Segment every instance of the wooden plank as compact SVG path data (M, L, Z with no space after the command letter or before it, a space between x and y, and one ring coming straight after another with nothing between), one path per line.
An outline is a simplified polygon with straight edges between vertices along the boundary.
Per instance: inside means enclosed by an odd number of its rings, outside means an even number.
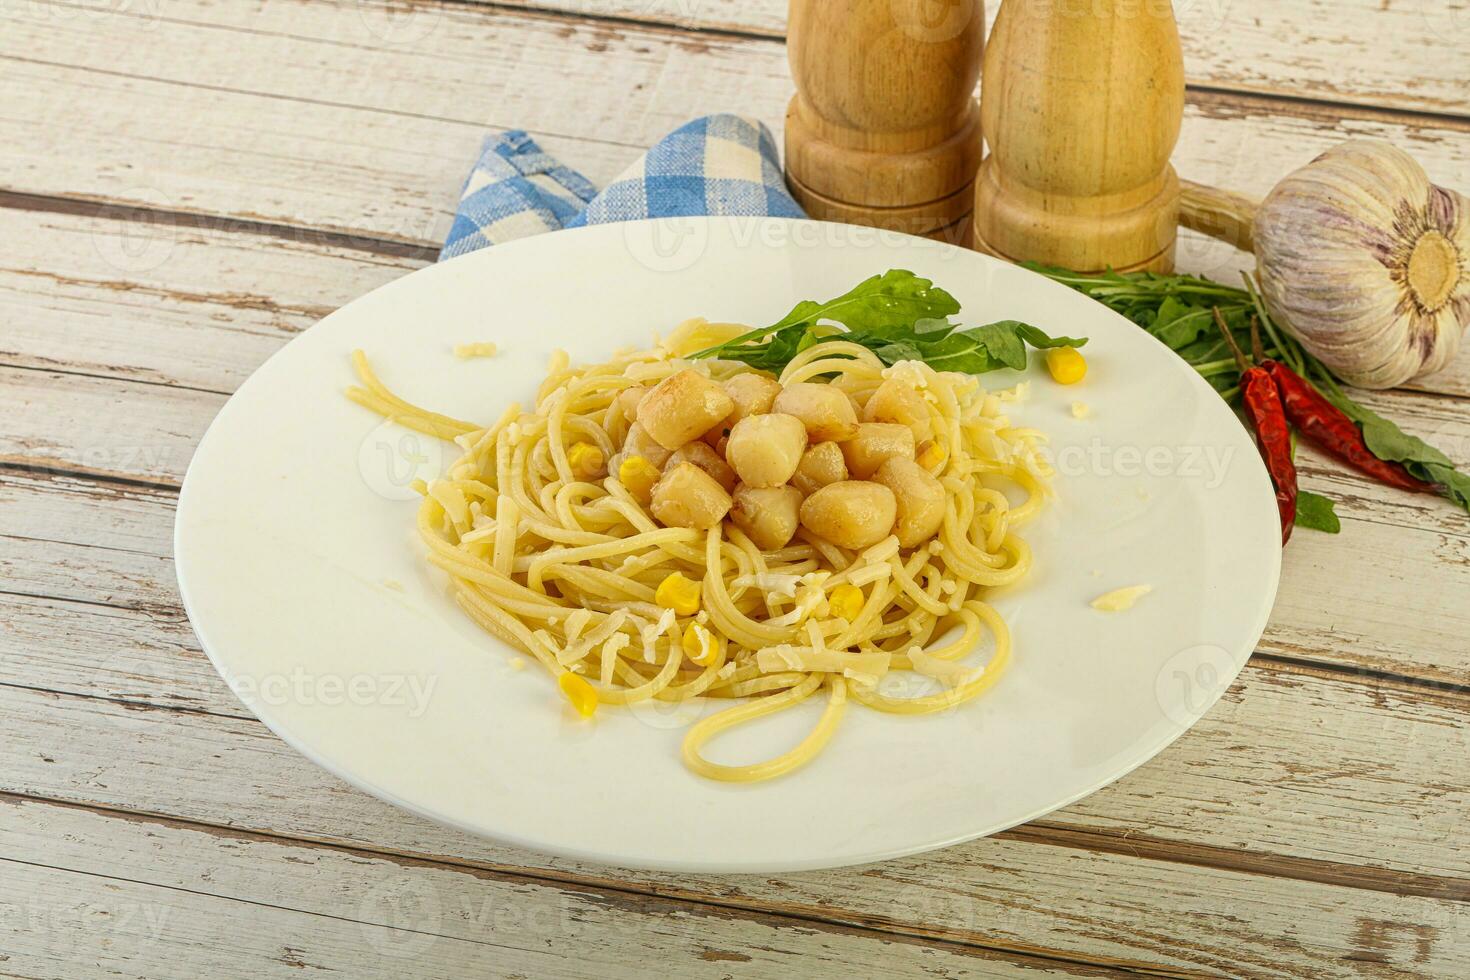
M1467 94L1464 75L1454 70L1453 52L1464 52L1470 41L1470 10L1451 0L1393 5L1379 0L1288 0L1227 3L1222 0L1176 0L1174 5L1184 49L1187 78L1191 85L1412 110L1464 114ZM787 0L599 0L495 0L496 6L621 18L706 30L741 32L782 39L786 26ZM1000 3L986 3L987 27L994 22Z
M0 338L0 365L109 377L226 393L233 391L256 366L298 332L350 300L432 261L428 258L376 255L350 247L159 217L155 212L52 212L0 207L0 312L9 328ZM1415 386L1420 390L1470 397L1470 357L1467 353L1438 376ZM1216 277L1234 282L1234 268L1245 264L1221 253ZM1209 246L1200 245L1200 255L1215 254Z
M1434 678L1406 690L1365 677L1344 685L1251 669L1242 685L1188 739L1123 783L1066 811L1063 824L1125 835L1140 832L1183 843L1200 842L1223 849L1269 825L1269 850L1324 862L1369 861L1408 872L1435 867L1450 850L1444 816L1383 804L1370 787L1390 772L1404 795L1464 782L1451 771L1435 771L1465 757L1464 699L1457 733L1453 713L1436 715ZM96 487L86 481L10 473L0 483L0 535L35 527L31 553L5 567L6 583L20 591L87 599L93 583L132 580L142 614L113 609L79 609L73 604L14 598L1 607L10 629L0 639L0 682L247 716L209 667L178 611L168 554L173 499L166 492ZM1289 558L1288 583L1312 574L1315 588L1285 592L1266 644L1293 655L1353 661L1356 645L1367 646L1398 629L1423 629L1423 655L1459 649L1453 635L1432 633L1455 625L1453 599L1466 591L1464 578L1437 586L1406 559L1406 575L1384 578L1401 586L1400 602L1323 604L1316 596L1330 594L1342 568L1340 543L1304 534ZM1374 534L1362 544L1362 566L1378 568L1384 548L1414 532L1365 520L1349 524L1347 541ZM1322 842L1309 830L1339 818L1345 807L1359 823ZM1400 659L1378 655L1377 665L1402 669L1415 655L1411 649ZM55 555L76 552L75 571L56 570ZM1313 617L1335 616L1333 632L1321 637ZM1198 812L1199 801L1211 798L1224 813ZM1357 760L1347 782L1341 772L1343 758ZM1385 836L1403 850L1396 856L1377 842ZM1361 760L1378 758L1382 770L1363 770ZM1376 619L1344 619L1366 608ZM1445 568L1464 576L1463 562L1449 562ZM1464 867L1444 867L1443 874L1461 874ZM1313 560L1294 564L1301 553Z
M0 368L0 414L8 423L0 433L0 463L12 463L178 486L193 451L209 422L226 400L223 395L159 385L145 385L45 371Z
M385 258L339 247L283 240L272 235L212 229L170 231L166 260L135 267L122 267L110 257L151 246L138 244L138 236L154 234L153 229L114 213L99 215L41 213L0 207L0 309L14 326L0 341L0 364L146 382L226 394L285 341L326 312L425 263L413 258ZM1448 441L1447 450L1458 459L1470 459L1470 441L1454 431L1459 418L1454 404L1367 394L1364 399L1391 414L1403 407L1416 416L1422 407L1428 435ZM1470 358L1467 354L1438 377L1438 392L1470 397Z
M1299 658L1378 669L1424 671L1420 679L1381 683L1373 676L1301 679L1267 665L1249 668L1238 688L1183 742L1121 784L1064 811L1066 826L1152 836L1225 848L1269 818L1271 851L1315 861L1349 862L1353 855L1374 854L1374 866L1452 876L1470 869L1442 852L1453 810L1405 811L1371 791L1374 781L1389 778L1406 794L1441 785L1445 806L1467 795L1453 771L1467 747L1467 696L1440 692L1443 673L1465 679L1465 663L1436 664L1461 648L1448 632L1465 617L1450 598L1470 590L1470 573L1452 560L1444 568L1458 578L1437 584L1421 574L1379 577L1398 586L1402 601L1324 603L1315 598L1341 576L1342 546L1325 538L1305 563L1291 565L1295 583L1314 573L1320 586L1284 592L1265 646ZM156 627L107 607L75 622L76 608L28 599L8 602L15 626L0 647L0 683L249 717L209 666L182 622L168 554L173 501L164 492L94 492L87 481L0 474L0 534L30 549L5 572L15 591L83 600L131 590ZM1404 529L1363 522L1348 527L1349 536L1363 533L1364 565L1383 560L1378 549L1411 534ZM1418 623L1423 649L1382 648L1391 623ZM1340 817L1345 803L1358 827L1324 841L1305 831ZM1354 780L1338 782L1339 759L1376 758L1372 771L1354 769ZM80 555L75 572L56 570L48 558L74 550ZM1224 813L1197 814L1198 801L1215 798ZM24 526L41 527L40 538L28 543L14 532ZM33 642L47 636L66 636L65 641ZM1417 598L1421 612L1404 613Z
M1463 971L1464 964L1456 957L1438 958L1425 950L1441 940L1443 933L1453 937L1464 932L1464 921L1455 917L1437 918L1440 906L1432 906L1432 914L1426 916L1418 905L1397 907L1353 905L1350 912L1332 904L1336 899L1325 899L1316 892L1292 895L1296 903L1280 902L1268 909L1278 922L1290 910L1300 916L1302 909L1307 909L1307 915L1325 917L1330 913L1334 914L1331 925L1316 931L1308 929L1302 932L1312 942L1319 936L1325 937L1320 945L1331 952L1314 959L1294 960L1288 958L1286 966L1282 967L1283 960L1264 944L1249 945L1243 950L1230 953L1227 958L1214 958L1216 954L1202 954L1198 960L1178 953L1181 962L1218 970L1248 972L1264 971L1269 963L1271 969L1294 972L1305 970L1325 974L1336 968L1343 969L1345 960L1377 960L1385 969L1402 968L1410 971L1423 970L1435 973L1445 970L1447 975ZM1118 876L1117 870L1111 868L1097 873L1087 880L1071 882L1074 886L1098 887L1099 883ZM1235 904L1247 904L1247 892L1238 884L1221 888ZM1191 893L1184 887L1182 875L1180 881L1175 883L1172 891L1165 887L1160 893L1173 896L1175 902L1181 902ZM1010 942L1030 942L1038 932L1027 923L1028 929L1018 929ZM1008 874L999 876L1003 880L1017 875L1020 869L1033 875L1045 872L1045 868L1007 868ZM1223 934L1215 934L1210 937L1216 947L1238 938L1233 934L1228 938ZM1373 770L1361 770L1352 774L1352 778L1375 779ZM1252 939L1270 917L1264 916L1254 922L1256 929L1250 931ZM1332 716L1326 713L1325 706L1329 701L1324 698L1324 706L1311 716L1324 720ZM202 374L215 367L207 363L192 365L192 369ZM134 602L137 598L124 593L111 598L119 602ZM1449 540L1450 554L1463 554L1461 545ZM1107 827L1108 813L1099 818L1093 815L1097 827ZM309 312L286 310L285 317L310 316ZM1291 712L1296 704L1277 704L1276 711ZM1199 888L1200 877L1197 872L1190 872L1190 884ZM1346 797L1335 797L1329 792L1324 798L1335 799L1339 811ZM1219 906L1222 915L1229 914L1230 904L1222 901ZM1384 735L1397 741L1402 733L1388 730ZM40 554L32 554L27 557L27 565L34 565ZM1057 902L1053 902L1044 914L1055 915ZM1349 920L1356 923L1354 931L1349 933L1344 930ZM168 479L158 473L144 473L147 478ZM931 880L935 874L934 869L925 869L924 877ZM452 964L445 964L442 968L449 973L457 972ZM398 232L390 231L386 234L387 240L394 240ZM1463 747L1451 745L1451 759L1456 750L1463 752ZM126 469L108 471L116 475L127 475ZM1385 606L1378 613L1386 615L1393 610ZM78 552L77 561L85 561L84 553ZM1314 747L1319 757L1323 748L1319 745ZM1362 635L1364 640L1373 637L1373 632ZM1123 943L1124 950L1131 953L1133 948ZM1136 811L1128 816L1130 820L1137 820ZM1414 964L1414 957L1422 957L1422 963ZM1369 549L1364 549L1367 556L1376 553ZM1261 815L1256 814L1256 822L1260 823ZM149 573L141 572L142 577L146 579ZM1392 621L1384 618L1383 623L1388 624ZM840 962L833 964L834 968L841 966ZM1299 826L1295 833L1302 834Z
M37 246L0 271L0 296L18 329L6 335L4 360L31 367L55 367L95 378L17 370L0 397L19 421L0 439L13 461L176 483L196 441L222 400L208 392L228 390L272 350L314 318L313 299L330 306L397 274L413 260L387 260L342 249L304 245L271 236L210 231L183 236L172 245L169 260L148 271L118 271L100 257L122 251L132 224L116 218L45 214L34 238L22 233L31 213L0 210L0 242ZM1470 676L1470 656L1461 642L1469 614L1453 599L1465 589L1464 539L1470 521L1442 501L1388 491L1307 453L1303 468L1308 482L1342 500L1349 531L1334 541L1304 534L1288 555L1288 583L1264 646L1266 650L1462 683ZM1369 396L1370 402L1463 461L1470 460L1466 413L1458 404L1413 397ZM72 599L97 598L88 575L92 537L77 533L69 546L37 552L29 566L50 577L29 579L36 594ZM1389 583L1351 604L1321 603L1339 583L1340 545L1352 550L1354 566L1382 572ZM146 558L128 558L112 582L114 590L145 580ZM52 495L12 533L23 538L52 520L43 510ZM129 594L133 608L151 609L174 600L157 591ZM154 554L166 556L168 514L153 517ZM157 384L115 384L110 378L153 381ZM154 575L171 583L170 570ZM176 391L185 384L205 391ZM88 526L83 513L74 527Z
M12 904L0 918L7 973L61 969L66 977L109 976L112 969L148 977L299 977L303 969L335 971L350 977L552 976L571 978L633 978L646 976L646 960L656 949L661 973L676 977L721 977L737 965L742 977L788 977L791 962L834 974L856 970L884 980L966 974L1088 976L1104 971L948 944L906 942L882 934L666 899L603 888L567 888L543 881L343 850L126 818L11 797L0 801L0 864Z
M435 245L442 240L461 181L484 131L532 123L540 134L562 137L551 149L601 182L670 128L700 113L726 110L750 113L778 128L792 87L781 45L738 37L684 36L663 29L565 20L462 5L436 6L432 44L401 44L374 33L358 8L318 2L240 6L181 0L164 20L100 11L80 33L60 18L20 18L0 41L7 90L17 93L0 124L0 161L15 190L258 219L293 228L321 228L388 241ZM1365 112L1199 91L1192 96L1176 160L1183 175L1256 195L1327 146L1347 136L1378 136L1404 144L1443 182L1470 185L1470 151L1455 120L1393 119ZM79 118L62 133L49 124L62 103ZM1205 272L1224 261L1214 255L1186 256L1188 268Z
M226 393L232 392L256 367L299 332L348 301L426 264L431 260L376 255L359 250L263 234L185 223L130 219L120 214L75 214L0 208L0 313L8 327L0 337L0 364Z
M0 235L0 275L0 309L19 327L0 340L0 363L32 369L8 372L0 407L20 423L0 436L0 460L177 483L198 436L227 393L254 367L318 314L413 267L412 259L386 260L332 247L298 245L267 235L212 232L180 238L170 246L170 259L150 269L121 271L96 256L124 249L134 224L111 218L46 214L39 222L28 212L0 209L0 230L20 230L28 221L40 224L36 237ZM1459 461L1470 460L1462 403L1408 396L1365 396L1408 428L1418 427ZM1445 390L1470 394L1469 355L1443 377ZM147 426L125 417L130 403ZM111 379L149 382L131 386ZM98 247L77 247L88 238Z
M696 876L606 871L502 847L425 823L351 790L290 751L257 724L0 687L0 789L106 808L145 809L155 814L200 823L561 880L578 887L616 885L692 901L995 948L1045 951L1048 956L1107 963L1142 963L1169 970L1257 976L1340 975L1363 952L1363 922L1387 923L1430 941L1381 951L1385 966L1447 977L1467 968L1470 903L1421 895L1400 895L1302 876L1265 882L1257 871L1215 869L1105 849L1038 842L1010 835L876 866L765 879L757 876ZM1228 790L1193 800L1191 807L1218 806L1208 820L1228 819ZM1246 832L1232 846L1262 847L1258 834ZM1333 829L1352 818L1353 809L1338 806ZM1250 825L1267 829L1282 812L1275 810ZM1436 801L1415 799L1416 808L1426 813ZM1255 793L1270 785L1258 771ZM1266 867L1286 863L1262 853ZM1380 828L1380 841L1395 836Z
M90 374L225 393L233 391L251 371L296 334L343 303L425 264L425 260L391 257L264 234L243 234L206 226L127 217L0 209L0 313L8 326L0 340L0 363L69 373Z
M0 683L73 692L132 703L144 703L246 718L251 715L214 672L186 620L137 610L0 592Z

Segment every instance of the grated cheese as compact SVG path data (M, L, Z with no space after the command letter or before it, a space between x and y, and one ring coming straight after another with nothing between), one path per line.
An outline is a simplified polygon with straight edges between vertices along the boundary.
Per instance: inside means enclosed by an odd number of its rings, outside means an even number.
M1000 402L1020 403L1025 401L1029 395L1030 387L1030 381L1022 381L1013 387L996 393Z
M1138 585L1114 590L1096 598L1090 604L1093 609L1106 612L1122 612L1131 609L1138 600L1152 591L1152 587L1148 585Z
M846 676L855 676L875 683L889 671L890 655L885 652L848 653L826 649L821 650L784 644L761 649L756 655L757 666L764 673L776 673L790 670L840 673Z
M882 378L897 380L911 388L922 391L928 387L927 365L917 361L903 360L882 371Z
M643 627L641 633L644 660L648 663L654 663L656 656L655 644L659 636L675 628L676 622L676 612L672 609L664 609L657 622ZM675 635L674 642L679 643L679 638Z
M788 598L794 597L802 579L800 575L765 572L736 577L731 584L736 588L754 589Z
M592 613L583 607L574 611L568 615L566 622L565 633L568 644L575 642L580 636L590 620Z
M470 517L467 499L461 491L442 480L436 480L428 486L428 492L444 509L449 518L457 525L467 523Z
M613 683L615 669L619 652L630 645L632 639L626 634L618 632L609 636L603 645L601 652L602 660L601 664L600 679L605 686Z
M456 344L453 349L455 357L461 359L488 358L496 356L499 352L496 344L489 342L472 342L474 343Z

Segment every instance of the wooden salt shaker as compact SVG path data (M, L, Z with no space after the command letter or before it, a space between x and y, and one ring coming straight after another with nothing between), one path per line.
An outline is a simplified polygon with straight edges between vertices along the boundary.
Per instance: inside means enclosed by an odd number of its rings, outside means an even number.
M813 218L882 227L953 241L968 241L974 178L981 154L980 113L973 95L979 73L984 31L984 0L790 0L787 52L797 89L788 109L785 129L787 182L794 196Z
M981 98L983 123L991 151L976 182L975 247L1014 261L1030 260L1080 271L1172 271L1181 184L1169 162L1182 124L1184 89L1181 47L1171 5L1130 0L1093 0L1089 3L1058 3L1053 0L1003 0L985 57Z

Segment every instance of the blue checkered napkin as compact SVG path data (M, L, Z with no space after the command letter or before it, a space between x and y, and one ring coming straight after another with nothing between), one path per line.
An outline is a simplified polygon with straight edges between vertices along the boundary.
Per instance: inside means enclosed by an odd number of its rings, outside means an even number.
M440 258L448 258L497 243L561 228L658 217L711 215L805 217L804 213L785 188L776 145L768 129L757 121L730 114L717 114L693 120L664 137L600 194L580 175L546 155L528 135L517 130L487 141L462 193L459 209Z
M515 130L484 140L480 156L466 180L455 219L439 257L440 261L500 242L559 229L585 208L596 195L596 188L582 176L546 154L526 132Z

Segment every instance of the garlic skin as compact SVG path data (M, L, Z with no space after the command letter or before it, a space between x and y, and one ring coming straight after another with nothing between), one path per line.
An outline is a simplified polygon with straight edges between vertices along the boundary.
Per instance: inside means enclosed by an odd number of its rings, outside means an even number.
M1470 318L1470 201L1456 192L1432 184L1421 166L1405 153L1382 141L1357 140L1337 145L1278 184L1256 212L1254 230L1258 277L1269 314L1337 375L1354 386L1378 389L1393 387L1441 369L1453 359Z

